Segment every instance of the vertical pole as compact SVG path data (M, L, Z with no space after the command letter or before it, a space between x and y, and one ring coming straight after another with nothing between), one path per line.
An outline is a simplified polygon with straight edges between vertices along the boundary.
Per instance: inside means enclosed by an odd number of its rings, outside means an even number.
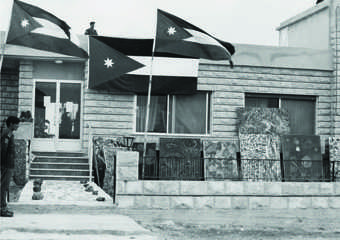
M144 179L145 173L145 160L146 154L147 138L148 126L149 120L150 104L151 98L152 80L153 68L154 54L155 48L156 34L156 30L155 32L155 37L153 42L152 53L150 69L150 74L148 88L148 94L147 101L146 116L145 120L144 137L143 153L142 166L142 179ZM157 21L156 22L157 24Z

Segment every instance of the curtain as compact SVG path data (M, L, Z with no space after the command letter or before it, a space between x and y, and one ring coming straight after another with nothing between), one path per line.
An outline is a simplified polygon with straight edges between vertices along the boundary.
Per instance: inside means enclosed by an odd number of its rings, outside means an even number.
M200 93L200 94L190 95L179 95L175 96L175 101L171 104L173 105L172 119L171 127L172 133L177 133L206 134L206 93Z
M149 119L148 132L166 132L166 123L167 105L166 96L151 96L150 103L149 115ZM137 96L137 119L136 124L137 124L136 128L137 132L144 132L145 128L146 111L147 105L147 96Z

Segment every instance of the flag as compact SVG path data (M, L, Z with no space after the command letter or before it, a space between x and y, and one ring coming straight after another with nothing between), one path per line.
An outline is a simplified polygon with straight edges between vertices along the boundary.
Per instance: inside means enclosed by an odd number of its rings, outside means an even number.
M7 37L6 43L16 45L20 45L36 49L85 58L87 57L86 52L70 41L70 27L62 20L50 13L38 7L16 0L14 0L10 25Z
M139 39L117 38L98 36L90 36L90 49L89 53L90 57L89 72L89 87L94 89L115 91L116 92L129 92L147 94L150 75L152 73L152 88L151 90L153 94L188 93L194 93L197 87L198 59L183 57L172 54L156 54L152 59L152 53L153 39Z
M155 52L161 52L172 53L197 58L201 58L213 60L227 60L231 61L231 57L234 53L235 49L233 45L227 42L222 41L212 36L203 30L191 24L184 20L164 11L158 9L157 22L156 37Z

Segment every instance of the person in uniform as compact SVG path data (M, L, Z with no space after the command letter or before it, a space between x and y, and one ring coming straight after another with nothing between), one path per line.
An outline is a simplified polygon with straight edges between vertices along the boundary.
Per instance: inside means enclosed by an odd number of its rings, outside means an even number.
M85 31L85 35L98 35L97 31L94 29L95 23L96 22L92 21L90 23L90 28L86 29Z

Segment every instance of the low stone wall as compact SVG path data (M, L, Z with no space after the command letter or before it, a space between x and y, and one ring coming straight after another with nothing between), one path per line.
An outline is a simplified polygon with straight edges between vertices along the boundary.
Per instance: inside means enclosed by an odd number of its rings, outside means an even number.
M145 181L138 180L138 152L117 152L117 159L116 203L122 208L155 208L160 209L183 208L206 208L229 209L248 209L279 208L283 209L288 208L340 208L340 182L268 182L224 181Z

